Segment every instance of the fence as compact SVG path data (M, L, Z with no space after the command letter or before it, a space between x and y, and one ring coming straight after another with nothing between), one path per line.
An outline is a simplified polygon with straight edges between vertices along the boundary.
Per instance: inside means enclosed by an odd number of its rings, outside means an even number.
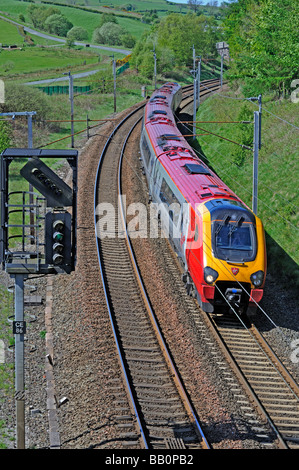
M58 94L69 94L69 85L63 86L55 85L57 86L51 86L39 87L37 88L49 95ZM91 87L92 86L89 85L85 86L74 86L74 93L85 93L91 91Z
M116 75L120 75L122 73L127 69L130 67L129 62L126 63L116 70Z

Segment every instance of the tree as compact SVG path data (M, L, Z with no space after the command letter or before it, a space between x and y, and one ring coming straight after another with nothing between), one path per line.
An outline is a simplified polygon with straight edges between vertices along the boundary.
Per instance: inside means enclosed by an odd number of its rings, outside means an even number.
M129 61L139 70L140 74L149 79L153 79L154 69L154 57L153 48L157 41L157 38L155 34L151 32L145 32L140 41L136 45L133 51L132 55L132 59ZM157 59L157 73L163 75L164 75L173 70L175 62L175 56L172 50L166 47L162 47L158 45L154 47Z
M28 7L28 13L31 20L34 26L35 27L39 29L44 29L45 27L45 22L48 17L54 14L56 14L60 15L61 13L59 9L52 7L48 8L45 6L40 6L33 4Z
M162 47L166 47L173 51L177 63L183 65L190 65L192 62L192 47L194 44L197 55L215 55L216 49L215 44L220 33L216 26L215 18L210 18L203 15L198 16L192 12L185 15L181 15L173 13L167 16L158 26L158 44Z
M110 23L105 23L101 28L97 28L94 32L93 37L93 41L98 43L102 43L112 45L119 45L123 44L121 39L124 32L123 28L117 24L108 22Z
M242 81L244 94L249 95L265 92L270 89L275 90L280 94L284 88L290 90L291 81L299 76L299 43L298 39L299 23L299 4L290 0L261 0L257 2L252 0L238 0L240 1L229 6L227 17L225 21L225 38L230 47L230 55L232 59L229 77L232 81Z
M39 121L41 120L45 120L48 112L49 112L49 103L46 95L41 91L31 87L21 84L17 84L12 82L8 82L5 87L5 103L0 106L1 112L15 112L13 111L24 112L30 110L30 111L34 110L37 114L36 115L35 120Z
M68 31L73 27L73 25L67 18L60 14L53 14L46 19L45 24L46 29L51 33L56 35L65 37L66 36Z
M88 34L87 30L82 27L78 26L75 26L69 30L67 34L67 36L68 38L73 40L74 41L80 41L88 39Z
M105 43L105 39L104 38L101 34L100 32L100 28L96 28L93 33L92 40L93 43L99 44L103 44Z
M153 72L153 45L156 44L157 64L157 69L160 74L169 71L175 65L186 65L191 67L193 65L192 50L194 44L197 55L216 55L216 49L215 44L220 37L220 33L216 26L215 18L208 18L202 15L198 16L190 12L186 15L182 15L174 13L168 15L158 24L154 26L150 32L145 33L135 46L132 55L132 62L148 79Z
M101 27L106 23L113 23L118 24L117 17L112 13L105 13L101 14L101 15L99 27Z
M188 4L190 8L191 9L196 13L198 10L199 6L203 4L203 1L201 0L188 0Z
M124 47L133 48L136 42L135 38L133 37L131 33L127 32L125 32L121 37L121 43Z

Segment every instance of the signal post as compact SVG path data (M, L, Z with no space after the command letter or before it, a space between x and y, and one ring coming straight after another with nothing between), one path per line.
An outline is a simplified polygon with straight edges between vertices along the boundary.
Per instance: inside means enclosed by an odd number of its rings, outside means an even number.
M0 237L0 261L2 268L15 279L15 316L13 324L13 332L15 339L15 397L17 449L25 449L25 391L24 368L24 345L26 330L26 323L24 319L24 283L30 274L69 274L75 269L76 259L76 227L77 205L77 162L78 152L74 150L49 150L8 148L1 154L0 169L0 210L1 214ZM33 190L25 191L10 191L10 181L9 172L10 164L16 159L23 159L28 158L27 162L20 171L20 175L29 182ZM57 174L42 161L43 158L52 159L67 159L73 174L72 187L68 186ZM17 239L17 246L12 240Z

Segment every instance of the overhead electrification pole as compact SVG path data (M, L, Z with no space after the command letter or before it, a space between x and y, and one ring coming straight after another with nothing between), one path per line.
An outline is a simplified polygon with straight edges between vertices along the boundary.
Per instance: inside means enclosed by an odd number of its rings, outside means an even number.
M221 75L220 79L221 89L222 91L223 83L223 52L222 50L221 57Z
M262 95L257 96L259 97L255 97L245 98L249 101L258 101L259 105L259 111L254 111L254 131L253 154L253 182L252 203L252 210L257 216L258 196L258 162L259 150L261 147L261 126L262 104Z
M154 63L154 88L156 91L157 87L157 58L155 50L155 44L154 47L153 51Z
M113 69L114 85L114 113L116 113L116 62L114 58L113 59Z
M196 137L196 121L197 103L197 83L196 72L194 69L194 77L193 84L194 88L193 107L193 138L195 141Z
M254 139L253 162L253 196L252 209L255 215L257 215L258 195L258 164L259 144L260 139L259 134L260 134L259 129L260 129L259 124L259 112L255 110L254 115Z
M200 92L201 76L201 56L199 56L198 67L198 73L197 71L198 77L197 93L198 95L198 104L200 104Z

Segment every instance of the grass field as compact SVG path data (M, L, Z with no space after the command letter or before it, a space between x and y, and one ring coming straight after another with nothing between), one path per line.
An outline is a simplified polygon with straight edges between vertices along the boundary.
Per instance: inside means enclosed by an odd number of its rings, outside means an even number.
M109 10L109 7L115 11L115 13L121 14L125 13L121 9L122 6L130 3L134 5L135 9L131 12L143 12L147 10L157 10L158 13L165 11L172 11L179 12L180 10L187 11L187 6L186 4L181 7L175 3L171 4L166 2L166 0L134 0L134 2L125 2L122 0L113 0L103 1L99 2L99 0L73 0L74 5L80 5L88 8L92 7L101 11L105 11ZM53 0L53 2L58 3L65 4L68 2L65 0ZM48 0L49 4L52 0Z
M298 134L298 130L277 118L277 116L298 126L297 104L289 100L273 101L269 97L263 97L262 130L262 147L259 152L258 215L262 219L267 233L268 251L268 257L271 269L280 271L282 276L289 274L299 286L299 240L298 233L299 211L299 196L298 189L299 169L296 146ZM236 156L236 144L228 142L214 136L205 135L198 137L199 149L200 153L206 157L210 165L225 182L248 206L252 208L252 186L253 152L246 150L242 159ZM206 100L200 107L197 116L197 121L239 121L244 101L215 96ZM240 143L240 126L236 124L219 124L203 123L196 126ZM249 118L253 120L253 113L259 108L254 104L248 102ZM235 94L228 94L233 98ZM198 129L198 133L204 132Z
M55 5L61 12L64 15L71 21L74 26L81 26L88 31L88 41L91 41L94 29L99 26L101 14L96 10L93 12L83 10L64 6ZM4 12L10 15L11 19L19 22L19 15L23 13L27 26L32 26L29 16L27 13L27 9L30 3L13 0L0 0L0 11ZM131 33L134 37L139 38L145 30L150 28L150 25L143 23L139 20L129 18L125 16L117 16L118 24Z
M23 44L24 40L23 36L19 33L18 28L14 25L6 21L2 20L0 20L0 43L10 45L15 45L13 44L20 46Z
M84 50L67 49L66 47L52 48L43 49L28 46L21 50L2 50L0 56L0 65L2 78L8 75L23 74L29 74L31 73L54 69L66 69L70 66L88 64L97 64L99 54L89 49L88 51ZM5 66L8 62L10 63L6 70Z

